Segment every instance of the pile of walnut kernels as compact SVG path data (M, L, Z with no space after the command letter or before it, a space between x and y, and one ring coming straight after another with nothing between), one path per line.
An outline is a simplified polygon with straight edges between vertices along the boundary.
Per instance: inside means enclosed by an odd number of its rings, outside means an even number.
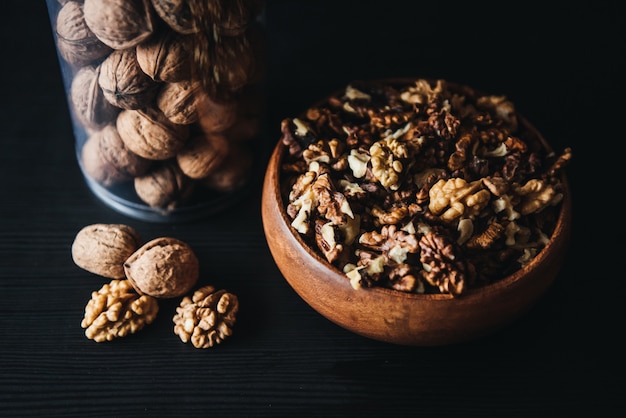
M342 91L311 107L300 117L283 119L281 140L288 149L282 163L281 182L283 197L292 226L313 249L346 275L355 289L378 286L413 293L443 293L458 296L468 289L483 286L503 278L526 264L542 249L554 229L563 195L560 172L573 156L569 147L560 156L548 150L537 134L516 112L513 103L503 96L481 95L469 88L438 80L417 79L405 81L354 82Z

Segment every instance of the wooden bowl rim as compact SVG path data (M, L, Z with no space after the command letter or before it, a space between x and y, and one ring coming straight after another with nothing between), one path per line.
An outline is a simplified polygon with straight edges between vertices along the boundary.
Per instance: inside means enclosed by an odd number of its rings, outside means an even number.
M464 291L461 296L439 293L422 294L405 292L381 287L364 287L358 290L377 293L382 296L421 301L429 300L436 301L449 301L479 297L500 293L503 289L516 285L530 272L545 262L549 262L548 258L551 254L555 242L571 225L571 199L569 183L566 175L563 171L560 176L564 193L560 205L558 218L553 231L548 241L529 263L523 266L514 272L492 283ZM288 217L281 192L281 164L286 152L286 146L279 140L276 144L270 157L266 175L274 192L272 200L276 205L282 219L290 233L307 255L322 266L329 273L325 276L329 280L329 285L344 285L348 280L345 274L332 265L306 243L298 232L294 230ZM555 152L545 139L542 133L521 114L516 111L518 123L534 134L548 153ZM391 79L372 80L376 82L403 83L414 81L419 78L395 78ZM444 80L447 84L459 89L465 89L476 94L483 94L479 91L467 86ZM330 95L316 103L323 103ZM332 94L340 93L340 90Z

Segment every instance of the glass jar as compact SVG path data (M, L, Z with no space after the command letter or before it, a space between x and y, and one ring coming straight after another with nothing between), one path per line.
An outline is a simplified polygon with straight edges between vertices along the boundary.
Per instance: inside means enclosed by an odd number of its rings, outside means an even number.
M108 206L128 216L147 221L165 222L197 219L224 209L244 195L250 187L263 131L265 62L264 2L260 0L46 0L74 130L76 158L89 188Z

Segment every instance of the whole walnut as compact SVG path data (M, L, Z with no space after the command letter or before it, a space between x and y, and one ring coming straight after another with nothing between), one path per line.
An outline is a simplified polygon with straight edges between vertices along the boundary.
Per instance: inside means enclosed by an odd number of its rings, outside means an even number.
M128 49L114 51L102 62L98 81L106 99L112 104L119 108L128 109L139 109L150 105L155 97L159 86L156 82L143 72L137 60L135 47Z
M152 160L165 160L174 157L187 141L189 134L189 127L185 125L173 124L159 109L151 108L140 110L123 110L117 117L116 125L120 136L128 148L133 152L145 158Z
M139 248L141 240L138 232L130 226L122 224L103 224L99 223L83 227L74 238L71 249L72 258L76 265L90 272L104 277L116 279L125 277L124 262Z
M188 0L151 0L153 7L157 14L170 28L179 33L184 34L189 34L194 33L200 30L190 6L191 2ZM220 3L218 2L206 2L209 3Z
M191 59L186 42L183 36L172 31L163 31L136 46L136 55L140 68L150 77L155 81L164 82L176 82L189 79L191 72Z
M237 111L238 105L237 101L231 98L219 101L211 97L203 90L199 90L197 94L197 99L196 106L198 114L198 124L203 132L210 133L217 133L222 132L234 125L237 119Z
M99 85L98 81L100 70L100 66L96 67L88 65L78 70L71 82L70 89L70 99L73 111L77 119L87 128L98 129L105 125L115 121L120 109L113 105L105 98L104 94Z
M187 125L196 122L198 119L197 106L198 108L200 86L199 83L188 80L178 82L165 84L158 93L156 100L157 107L161 110L168 119L174 123Z
M209 189L221 192L229 192L241 189L248 183L253 166L253 157L251 149L247 146L243 145L230 145L228 153L221 163L206 176L201 180L201 184Z
M199 134L191 137L179 152L176 157L179 166L184 174L193 179L200 179L207 176L220 165L228 153L229 147L229 143L223 135L219 134Z
M134 185L135 191L139 198L150 207L155 208L162 209L166 212L181 206L185 204L191 196L195 188L195 183L181 171L175 160L169 160L160 163L147 173L134 179Z
M83 169L88 175L101 184L106 187L123 182L132 180L134 177L145 174L151 166L152 162L134 153L127 148L120 137L115 125L111 124L106 126L98 131L94 131L88 138L81 151L81 161Z
M152 240L146 243L134 252L124 263L124 268L126 276L138 293L164 299L182 296L189 292L196 283L199 277L199 261L193 250L187 243L175 238L161 237Z
M135 46L152 35L155 28L153 13L149 0L84 0L84 18L91 31L106 45L118 50L130 48Z
M110 53L112 49L98 39L85 23L82 2L72 0L66 2L58 12L56 20L57 47L59 53L64 60L73 66L80 67L91 63L104 57Z

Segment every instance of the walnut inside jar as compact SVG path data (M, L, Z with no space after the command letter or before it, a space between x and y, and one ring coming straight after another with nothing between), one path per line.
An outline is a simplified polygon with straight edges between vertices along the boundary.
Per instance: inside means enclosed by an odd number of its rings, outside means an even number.
M155 29L153 13L149 0L84 0L84 19L91 30L103 43L116 50L132 48L150 36Z
M111 124L106 126L100 130L93 132L88 138L81 151L81 163L86 174L102 185L106 187L131 180L137 176L143 175L150 169L152 162L134 153L127 148L120 137L115 125Z
M183 147L189 137L189 126L172 123L158 108L146 108L142 110L123 110L117 117L116 124L119 134L127 148L136 154L150 160L166 160L175 156Z
M91 65L87 65L78 70L71 82L70 89L70 99L72 108L77 119L87 128L98 129L107 124L114 122L120 109L109 102L105 97L103 92L100 87L98 80L100 72L100 66L96 67Z
M189 53L188 40L181 35L171 31L162 31L136 46L136 55L138 63L143 72L157 82L177 82L190 79L191 73L191 57Z
M96 35L90 30L85 21L82 1L66 1L57 14L56 23L57 45L59 53L65 61L72 65L79 67L92 63L109 54L112 50L109 46L100 41Z
M110 103L117 107L124 109L138 109L146 107L150 105L156 95L159 85L147 75L143 71L138 63L135 48L130 48L112 52L101 64L98 81L105 97Z

